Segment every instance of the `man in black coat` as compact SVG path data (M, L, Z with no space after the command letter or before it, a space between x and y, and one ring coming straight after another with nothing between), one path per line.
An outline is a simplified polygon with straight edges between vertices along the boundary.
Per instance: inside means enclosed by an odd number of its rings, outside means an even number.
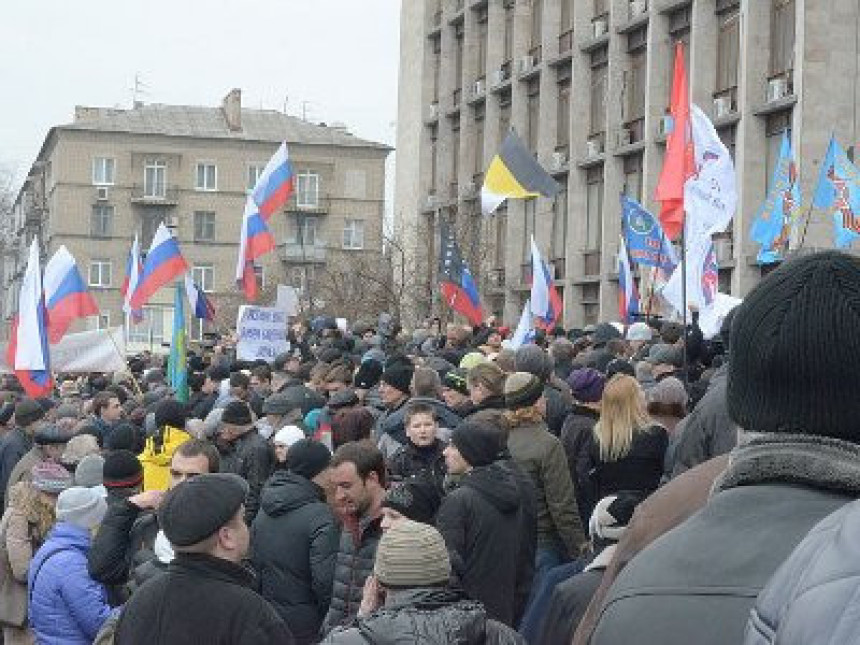
M159 521L177 554L166 573L147 582L125 606L116 629L115 641L118 645L148 643L187 645L220 643L294 644L292 633L272 606L253 590L254 576L241 565L249 547L249 532L244 520L244 504L249 486L238 477L230 474L206 474L182 483L167 494L159 510Z
M517 478L510 469L499 460L500 442L498 429L490 423L466 421L456 428L444 453L449 474L463 475L458 487L444 499L437 515L437 525L450 552L453 571L468 596L483 603L490 617L512 627L517 607L517 586L518 562L523 553L520 541L522 503Z
M274 469L274 450L257 431L253 424L253 419L249 405L243 401L232 401L225 407L221 420L216 443L221 454L220 472L238 474L249 484L248 498L245 502L246 523L250 525L255 517L259 508L262 487Z
M323 444L303 438L289 448L288 470L276 472L263 488L260 509L251 530L252 563L258 575L261 593L273 606L292 631L298 644L317 643L320 626L330 604L335 560L338 548L339 532L333 512L325 501L325 488L329 479L330 452Z
M45 414L45 409L34 399L26 397L16 403L14 416L15 428L4 436L0 444L0 493L4 498L8 482L15 465L33 447L33 438L37 428Z

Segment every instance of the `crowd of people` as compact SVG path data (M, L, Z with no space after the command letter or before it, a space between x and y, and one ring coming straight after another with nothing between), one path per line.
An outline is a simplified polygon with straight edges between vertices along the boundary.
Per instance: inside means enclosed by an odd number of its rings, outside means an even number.
M860 587L852 530L860 520L860 441L853 388L860 352L860 261L836 251L795 258L769 275L724 321L718 337L704 340L694 311L689 326L656 320L539 331L532 343L511 349L504 326L424 326L406 333L385 317L344 330L329 318L290 327L290 350L269 364L237 361L228 343L189 358L189 401L176 400L159 356L138 355L123 374L58 375L55 396L30 399L11 374L3 377L0 395L0 620L5 645L256 643L611 644L633 643L688 644L854 642L860 635L853 598Z

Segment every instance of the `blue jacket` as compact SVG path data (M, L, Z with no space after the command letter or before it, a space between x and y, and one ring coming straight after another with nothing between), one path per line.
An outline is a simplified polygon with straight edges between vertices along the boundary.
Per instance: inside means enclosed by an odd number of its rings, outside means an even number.
M84 529L62 521L53 528L44 544L36 553L30 566L28 576L28 586L30 590L29 621L39 645L90 645L112 610L108 603L105 586L91 579L87 570L87 556L91 542L89 533Z

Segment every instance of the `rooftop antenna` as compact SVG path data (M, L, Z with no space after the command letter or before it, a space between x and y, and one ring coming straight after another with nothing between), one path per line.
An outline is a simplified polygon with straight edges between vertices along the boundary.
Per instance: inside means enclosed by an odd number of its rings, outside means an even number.
M129 89L132 93L133 105L134 108L142 107L143 103L140 97L143 95L148 93L146 90L148 86L142 79L141 73L136 72L134 78L134 87Z
M284 115L287 115L288 112L287 112L289 100L289 96L285 94L283 102L283 110L282 110Z

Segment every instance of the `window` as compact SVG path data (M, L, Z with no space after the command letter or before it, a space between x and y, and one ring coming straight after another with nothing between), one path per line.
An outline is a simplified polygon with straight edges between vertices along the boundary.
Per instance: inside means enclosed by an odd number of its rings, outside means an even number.
M558 81L557 125L557 132L556 139L558 147L565 148L569 145L570 133L570 106L571 86L570 77Z
M606 64L592 69L591 74L590 120L591 123L590 134L599 134L605 132L606 124L606 97L608 82L608 68Z
M523 229L522 260L524 264L531 262L531 239L535 232L535 226L537 198L529 198L524 201L523 216L524 214ZM527 276L524 269L523 281L526 281ZM531 267L529 263L528 273L530 274Z
M89 316L86 321L87 329L90 330L104 330L110 328L110 312L102 313L96 316Z
M626 195L636 200L641 202L642 196L643 170L643 161L641 153L625 157L623 162L624 178L624 191Z
M609 0L594 0L594 17L600 17L606 15L609 11Z
M789 139L791 138L791 121L792 113L791 110L769 115L766 120L766 173L764 179L765 192L769 189L769 185L778 160L783 134L788 131Z
M164 307L143 307L143 319L138 323L131 325L128 334L128 339L130 342L143 343L148 343L152 345L159 345L165 340L164 331L164 318L168 314L172 320L172 307L168 308Z
M214 291L214 271L212 265L195 265L192 269L192 278L195 284L204 292L210 292Z
M772 76L784 74L792 70L794 66L795 14L795 0L772 0L771 27L771 59L770 64Z
M537 150L540 114L540 86L539 79L534 79L529 82L527 90L528 94L527 105L527 145L532 152Z
M511 112L510 93L501 95L500 98L499 127L499 141L502 142L505 138L510 130L511 116ZM504 100L505 96L508 97L506 101Z
M435 124L430 130L429 134L430 142L429 155L430 153L430 188L434 191L437 187L438 155L438 129Z
M484 169L484 119L483 108L479 114L476 110L475 120L474 161L474 174L482 173Z
M514 20L514 1L506 1L504 7L504 26L503 49L503 61L510 61L513 54L513 42Z
M195 211L193 215L194 225L194 241L214 241L215 237L215 213L211 211Z
M644 118L645 108L646 84L646 51L640 50L630 56L630 68L626 90L628 91L627 112L625 121L628 122Z
M564 258L566 253L567 237L567 194L566 190L561 190L556 196L553 208L551 247L550 255L552 260ZM561 275L563 278L563 271Z
M601 166L588 169L586 179L587 185L586 198L587 202L586 223L586 250L591 251L599 251L601 246L602 238L603 176L603 168Z
M92 184L99 186L114 185L115 181L115 159L111 158L98 157L93 159L93 163Z
M158 160L146 160L144 167L144 197L150 198L163 199L166 195L166 177L167 167L165 162Z
M343 231L343 248L351 250L359 250L364 248L364 221L355 219L346 219Z
M196 165L195 184L195 189L202 191L213 191L217 190L217 166L212 163L199 163Z
M464 30L463 23L459 22L454 27L455 46L454 71L455 75L454 80L455 87L459 87L462 83L463 68L464 40Z
M89 274L89 286L100 288L109 288L111 285L112 271L112 264L110 260L102 259L99 259L90 261Z
M543 1L544 0L532 0L531 27L531 45L532 51L534 51L541 46L542 38Z
M738 10L718 16L719 24L717 51L717 92L723 92L737 87L738 81L738 70L740 43L740 15Z
M142 249L148 249L161 222L167 222L168 214L166 208L149 208L141 215L141 239L140 243Z
M478 11L477 22L478 28L477 39L477 49L476 53L477 71L477 78L483 78L485 74L486 64L486 59L488 35L488 20L487 7L484 7Z
M112 233L114 214L114 206L100 204L93 206L91 216L91 230L90 232L92 237L110 237Z
M560 22L561 26L560 30L562 34L573 27L573 0L561 0L561 18Z
M290 243L309 246L314 246L317 244L318 230L318 217L311 215L299 214L292 215L289 221L288 242Z
M505 265L505 253L507 246L507 229L506 225L507 219L507 209L503 206L499 208L493 219L495 224L495 230L494 267L498 269L503 269Z
M459 176L460 139L460 123L459 118L452 120L451 125L452 132L451 153L451 175L452 183L456 184ZM454 198L456 195L452 195Z
M252 192L264 170L265 166L264 164L256 164L252 163L247 166L246 189L248 192Z
M438 101L438 97L440 84L441 62L441 37L432 38L432 43L433 53L431 65L432 65L432 76L433 82L431 94L433 102Z
M304 172L297 175L297 204L300 207L315 208L319 205L319 175L311 172Z
M254 271L258 286L259 290L265 288L266 281L265 280L266 276L264 267L255 265L254 267Z

